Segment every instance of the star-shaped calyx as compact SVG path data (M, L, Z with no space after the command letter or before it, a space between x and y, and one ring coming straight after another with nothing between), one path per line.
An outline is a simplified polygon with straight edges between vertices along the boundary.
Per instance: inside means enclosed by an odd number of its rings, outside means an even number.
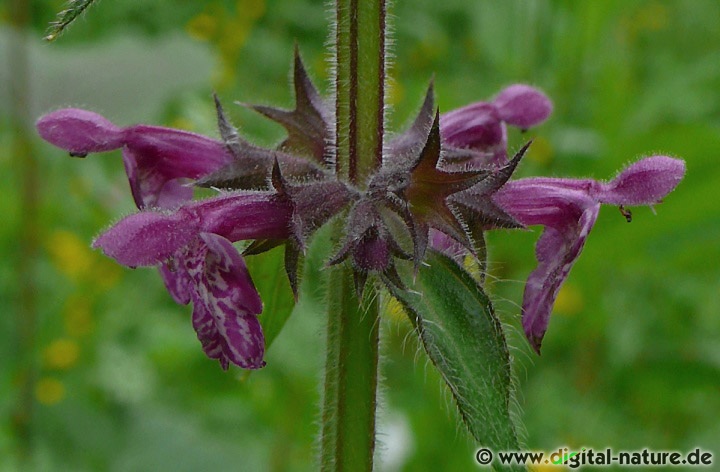
M418 115L409 129L392 140L389 146L390 154L385 165L370 181L368 191L385 200L406 223L414 243L414 261L417 268L427 250L429 229L434 228L444 233L474 253L476 246L473 242L480 237L485 220L499 221L501 226L520 226L514 219L494 203L490 197L511 175L520 157L499 170L491 169L464 168L456 164L473 158L472 152L444 145L441 138L439 112L433 112L433 91L431 85ZM449 154L452 158L452 165L445 165L445 158Z
M305 180L321 180L329 177L329 173L315 163L303 157L280 150L272 150L256 146L241 138L237 130L228 119L219 100L216 95L215 101L219 131L223 141L234 158L232 162L196 181L195 185L202 187L208 187L230 190L249 190L270 189L268 182L273 165L276 160L281 164L286 175L301 178Z
M267 149L253 145L241 138L237 129L229 121L217 97L215 99L219 131L225 146L234 158L232 162L212 173L196 181L196 185L231 190L274 190L279 198L287 200L293 208L288 239L276 240L263 239L254 241L243 251L244 255L256 255L281 245L285 245L285 268L293 291L296 297L299 283L298 275L307 241L313 232L341 210L358 195L356 190L337 179L325 164L325 149L329 109L310 80L296 48L295 54L294 83L296 106L293 111L258 105L246 105L284 126L289 136L275 149Z
M472 241L463 222L448 197L468 189L488 178L491 172L485 170L447 171L439 167L441 155L441 143L439 125L439 115L437 111L426 142L410 171L410 181L405 191L405 196L409 205L409 209L415 229L415 254L416 266L423 257L427 247L429 227L433 227L443 232L472 250Z
M383 206L366 194L363 198L356 202L349 214L345 242L336 255L329 260L328 265L335 265L349 258L352 264L357 298L361 299L363 290L369 273L377 273L386 284L392 285L400 289L404 289L404 285L401 280L394 263L394 258L411 259L411 255L402 249L389 229L387 218L394 218L389 214L382 216Z
M521 225L494 203L491 197L510 177L524 150L503 168L475 168L465 164L476 161L474 151L453 147L442 142L439 113L434 107L433 87L431 83L417 117L409 128L389 142L382 167L369 179L367 188L363 192L337 179L327 165L326 144L332 112L311 82L296 50L294 72L295 108L291 110L255 105L249 106L285 127L289 136L275 150L254 146L241 138L237 130L228 120L216 97L219 132L234 161L198 181L197 185L235 190L274 190L293 207L289 240L256 240L243 252L248 255L261 253L279 245L285 245L285 264L292 289L297 293L299 268L309 235L352 202L344 243L330 265L349 259L355 271L356 289L361 293L369 273L377 273L384 282L399 287L403 285L395 266L395 258L412 259L417 270L428 248L430 228L435 228L475 254L482 242L484 227L515 227Z
M278 196L291 204L292 212L289 229L290 239L280 241L270 240L255 241L245 252L246 255L259 253L281 244L285 244L285 267L291 287L296 298L299 283L298 274L302 255L306 249L308 240L312 234L334 216L340 213L346 205L358 197L357 192L340 180L327 180L304 182L294 182L284 177L280 162L275 161L272 171L271 183Z
M513 227L521 225L494 203L491 197L509 178L523 153L524 149L506 166L499 169L481 169L457 166L459 162L472 160L472 152L444 145L441 139L439 113L434 111L433 94L431 85L418 115L409 129L390 141L383 166L369 179L367 188L355 202L348 216L345 239L340 251L328 262L334 265L349 258L354 269L356 290L360 294L369 273L377 273L385 283L402 289L403 285L396 268L395 259L412 259L416 269L422 261L429 243L429 228L435 228L459 243L471 253L475 254L477 246L474 242L482 243L482 230L492 223L494 227ZM444 158L449 153L453 159L452 165L444 166ZM411 245L409 252L402 247Z
M475 229L494 228L520 228L524 226L493 201L492 195L500 189L509 179L532 142L531 140L523 146L505 166L490 172L488 176L475 185L464 191L456 193L450 197L450 201L466 223L475 227L470 229L473 234Z
M296 104L295 109L291 110L261 105L245 105L284 126L288 134L287 138L280 144L279 149L287 152L312 158L316 162L323 165L327 165L329 160L326 151L326 145L329 137L328 132L332 114L328 105L320 95L310 79L302 62L297 46L295 52L293 80Z

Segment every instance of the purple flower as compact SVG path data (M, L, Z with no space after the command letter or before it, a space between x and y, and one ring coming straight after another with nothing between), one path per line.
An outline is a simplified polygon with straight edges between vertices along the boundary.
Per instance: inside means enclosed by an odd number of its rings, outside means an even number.
M281 241L289 236L291 210L295 204L274 194L261 195L255 194L229 195L197 204L181 205L192 199L193 191L190 181L196 178L196 183L229 188L239 183L242 189L267 189L273 163L281 162L288 176L300 175L306 179L323 179L323 170L315 164L288 154L258 148L242 140L224 115L222 108L216 98L217 112L222 141L175 129L143 125L120 128L96 113L77 109L63 109L43 116L36 124L41 137L77 157L121 148L125 167L137 208L178 209L174 214L143 212L125 219L98 238L95 245L126 266L157 265L162 278L173 299L180 304L194 303L193 323L207 355L219 360L225 369L229 361L246 368L262 367L263 337L256 316L262 310L259 303L242 302L258 297L241 256L232 248L231 241L254 239ZM221 295L217 290L218 285L237 292L239 299L220 303ZM297 274L291 273L291 283L296 291ZM297 269L297 264L288 264L289 272ZM246 339L238 337L238 333L247 333ZM302 221L301 216L292 221Z
M524 225L543 225L545 229L536 246L537 267L528 277L523 300L523 328L528 339L535 350L539 353L542 340L547 328L553 305L559 290L585 243L586 239L596 220L601 204L628 206L657 204L678 185L685 173L685 163L681 160L663 156L652 156L632 164L611 181L606 183L588 179L530 178L507 182L493 197L494 201Z
M552 111L552 103L542 92L527 85L516 84L503 89L492 102L477 102L441 115L440 120L441 134L444 142L449 145L473 151L477 154L473 161L474 167L500 167L507 164L507 136L506 123L524 129L540 124L546 120Z
M292 207L288 201L271 192L233 194L186 204L175 212L143 211L126 217L96 239L93 246L99 248L122 264L131 267L163 264L161 270L166 286L177 303L184 304L193 302L193 324L206 354L211 358L218 359L225 370L231 362L244 368L255 369L263 367L264 339L257 316L262 310L262 304L242 258L231 242L247 239L283 239L288 237Z
M521 225L489 198L508 180L527 147L523 148L513 159L498 167L470 165L478 155L473 149L453 148L444 141L440 126L441 118L438 110L434 108L434 91L431 83L417 117L407 130L391 139L387 147L388 151L382 166L369 180L365 198L374 204L381 203L385 210L390 210L404 222L413 242L413 260L416 270L424 257L428 245L438 243L438 231L473 253L477 252L478 233L486 222L490 221L501 227L517 227ZM390 233L386 230L372 232L388 243L377 246L390 248L390 242L384 234ZM384 274L388 281L394 269L391 264L387 264ZM361 219L353 221L351 212L351 226L369 226ZM395 257L402 258L402 252L393 251ZM472 198L465 198L472 188ZM369 214L363 210L355 215Z
M276 151L257 147L242 139L226 117L216 96L215 101L221 141L179 130L143 125L120 128L96 113L77 109L64 109L42 116L36 124L40 136L78 158L91 153L120 149L136 206L142 210L177 210L173 212L146 211L127 217L101 235L93 245L128 267L156 265L173 300L181 304L194 303L193 323L207 355L218 360L225 369L232 362L244 368L261 368L264 349L263 336L257 317L263 308L241 255L233 248L232 241L254 240L246 250L246 254L257 254L279 245L285 245L285 268L296 296L301 254L310 235L349 202L355 193L326 171L325 152L330 109L314 88L296 51L295 74L296 107L293 111L257 106L253 108L286 127L289 136ZM194 194L191 185L243 191L196 203L188 203Z
M529 276L523 300L523 325L527 338L538 353L557 294L584 245L586 238L595 223L601 203L616 205L630 218L630 213L624 210L624 206L655 204L674 189L685 173L684 161L656 155L633 164L608 183L587 179L531 178L505 182L500 186L482 189L479 184L452 198L462 208L475 207L484 208L487 217L473 233L476 238L482 238L482 230L508 226L509 220L503 217L491 218L498 212L489 210L486 203L489 199L522 225L544 225L545 229L536 247L538 266ZM514 85L505 89L491 102L479 102L441 115L441 133L444 143L454 147L480 153L472 159L456 160L451 152L443 164L451 170L457 162L460 168L499 168L507 165L505 123L524 128L543 122L552 111L552 104L541 92L524 85ZM457 238L440 228L433 235L431 243L437 249L457 255L463 252Z
M172 208L192 198L192 188L185 185L188 179L196 179L209 174L232 161L234 157L223 142L194 133L170 128L142 125L120 128L98 114L85 110L68 108L56 111L43 116L37 121L36 126L41 137L47 141L67 151L73 156L84 157L90 153L122 149L123 160L134 200L138 208L155 207Z
M252 256L283 244L285 251L285 267L292 290L297 298L300 262L310 237L319 228L348 208L344 237L328 264L351 263L359 299L369 276L375 276L394 290L406 290L398 260L411 260L417 271L429 246L458 255L471 254L484 263L484 230L495 228L514 228L538 224L546 227L536 247L538 266L528 278L523 305L523 327L532 345L538 352L557 293L584 244L602 203L623 206L656 204L678 184L684 174L684 162L661 156L644 159L628 168L608 183L591 180L538 178L509 181L528 145L507 160L507 124L524 129L545 121L553 108L545 94L527 85L513 85L502 90L492 102L478 102L442 115L435 107L432 83L412 126L388 140L380 167L367 180L364 189L335 176L330 138L334 124L332 104L322 99L310 80L296 50L294 74L295 108L290 110L255 105L250 107L286 128L288 136L276 149L259 148L242 139L215 98L221 141L175 129L141 125L119 128L98 114L70 108L45 115L36 124L41 137L77 156L120 148L135 202L142 211L123 219L96 239L93 245L126 266L157 266L172 298L180 304L193 303L193 324L206 354L226 368L232 363L251 369L263 367L264 337L257 318L263 306L242 258L232 243L251 239L243 254ZM222 190L221 196L193 203L190 183Z

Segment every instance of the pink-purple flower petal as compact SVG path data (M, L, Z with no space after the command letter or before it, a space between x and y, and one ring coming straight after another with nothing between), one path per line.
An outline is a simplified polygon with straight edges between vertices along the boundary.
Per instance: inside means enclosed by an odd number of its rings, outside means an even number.
M552 227L546 227L536 246L536 257L538 261L538 266L529 276L526 284L522 307L523 311L522 323L525 334L535 351L539 353L543 337L547 329L551 312L560 289L582 249L599 212L600 204L596 203L585 207L578 221L570 222L564 229L556 229Z
M259 294L255 288L245 263L243 259L230 241L218 235L210 233L201 233L200 237L208 249L204 268L206 280L209 284L209 291L212 295L215 304L221 304L254 314L261 314L263 306Z
M526 336L535 350L539 352L557 294L584 245L587 237L596 220L601 203L620 205L649 205L657 203L677 186L686 171L684 161L663 156L654 156L640 161L628 167L608 184L588 179L532 178L508 182L493 196L494 201L523 225L544 225L545 229L536 246L537 267L528 277L523 300L523 326Z
M256 369L264 366L264 338L257 316L262 310L262 302L253 284L243 259L229 241L215 234L202 233L189 250L185 262L185 268L195 285L193 322L204 350L209 357L219 359L222 367L226 369L229 361L243 368Z
M109 151L117 149L123 145L125 138L125 131L98 114L80 109L69 108L59 110L45 115L36 122L36 127L41 137L52 144L78 156L83 156L89 153Z
M652 205L658 203L677 186L684 176L686 170L685 161L665 156L653 156L641 160L629 166L610 182L601 185L602 191L599 197L602 202L607 204L631 206L638 205Z
M143 211L124 218L98 237L93 243L93 247L102 249L105 254L130 267L157 265L168 260L202 232L214 233L232 241L255 239L287 239L292 208L288 202L269 192L250 193L229 194L184 205L175 212Z
M196 179L209 174L230 163L234 159L223 142L202 135L176 129L153 126L137 125L127 128L123 156L127 169L133 162L136 168L137 186L131 181L133 195L140 208L157 206L161 207L166 202L173 205L192 198L192 189L178 186L177 179Z
M145 167L139 167L136 151L126 147L122 149L123 162L128 179L132 196L137 207L141 209L150 208L175 208L183 203L192 199L193 189L185 183L186 178L170 179L156 168L147 168L147 163L144 163Z
M217 329L215 319L199 295L195 295L193 302L193 306L192 323L202 347L203 351L208 358L218 360L225 371L229 366L229 358L224 355L222 338Z
M197 221L188 221L184 214L180 213L168 214L150 211L144 211L126 217L96 238L93 244L93 248L101 248L105 254L115 259L121 264L131 267L157 265L169 259L180 249L187 245L197 236L198 230Z
M539 124L546 120L552 111L552 103L541 91L526 85L516 84L506 88L491 102L476 102L440 115L440 128L443 141L448 145L477 152L478 157L467 165L474 168L499 167L507 164L507 124L525 129Z
M469 165L474 168L491 167L498 167L506 164L507 131L499 116L496 107L490 103L482 102L477 102L470 105L442 114L440 118L440 128L443 141L449 145L478 152L478 157Z
M141 125L120 128L98 114L84 110L71 108L56 111L41 117L36 124L40 137L74 155L83 155L123 148L123 160L133 196L138 208L155 207L172 208L192 197L192 189L182 186L182 179L196 179L209 174L232 162L233 157L223 142L198 134L171 128Z
M514 84L502 90L493 101L498 113L499 118L508 124L518 127L522 129L526 129L544 122L550 115L553 109L552 104L547 96L535 88L522 84Z
M192 281L186 271L184 265L184 249L168 261L160 265L158 269L166 288L175 302L182 305L186 305L191 301L192 289Z

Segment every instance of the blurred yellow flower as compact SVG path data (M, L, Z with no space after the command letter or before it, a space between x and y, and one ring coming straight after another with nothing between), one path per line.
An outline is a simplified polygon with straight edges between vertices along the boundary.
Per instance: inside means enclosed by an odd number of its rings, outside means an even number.
M77 281L89 273L92 263L93 256L88 244L72 232L64 230L57 230L50 235L46 242L46 247L49 253L53 264L59 271L73 280Z
M72 232L65 230L56 230L47 238L45 245L53 265L63 274L75 282L92 281L93 285L102 289L106 289L116 284L122 273L121 269L107 259L92 251L89 242Z
M65 396L66 392L64 384L59 379L48 377L40 379L37 383L35 389L35 395L39 403L50 406L59 403Z
M196 39L205 41L209 40L215 36L218 28L218 22L216 16L206 13L201 13L189 21L186 27L186 30L190 36Z
M582 312L584 305L584 298L582 292L575 286L571 284L564 284L559 292L555 303L554 310L557 314L572 315Z
M73 366L79 358L80 348L77 342L71 339L57 339L45 348L43 355L46 366L52 369L67 369Z
M79 337L88 334L93 330L94 324L92 316L92 309L91 302L85 297L78 295L73 295L66 300L64 308L64 320L65 330L69 336Z
M221 60L220 69L214 73L214 80L219 83L220 87L231 84L235 78L240 51L244 45L255 23L265 12L265 0L237 0L234 15L227 11L225 7L218 2L210 3L203 12L191 19L186 26L186 30L190 36L199 40L210 41L215 44L220 54Z
M101 258L96 259L92 269L92 278L97 287L106 290L118 283L123 273L123 269L108 258L101 256Z
M533 143L530 147L527 154L527 159L528 159L542 165L547 165L552 161L554 152L551 144L549 140L542 136L538 136L533 139Z

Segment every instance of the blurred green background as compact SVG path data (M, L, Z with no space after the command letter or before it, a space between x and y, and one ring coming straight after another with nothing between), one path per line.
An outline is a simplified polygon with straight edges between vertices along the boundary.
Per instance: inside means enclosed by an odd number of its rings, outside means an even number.
M118 152L76 160L37 139L28 127L43 111L78 105L102 113L118 124L149 123L180 127L216 136L211 91L217 91L243 134L264 146L279 142L282 129L230 103L234 101L291 106L289 76L295 40L317 85L328 89L328 8L322 0L275 0L199 1L135 0L99 2L53 45L41 41L46 26L63 6L59 0L11 0L0 4L0 454L0 471L28 470L117 471L192 471L203 470L314 471L324 336L321 292L304 290L301 303L267 354L268 367L247 377L237 368L226 373L204 357L190 324L190 308L174 305L154 270L125 270L88 247L92 237L114 220L134 210ZM562 446L623 449L710 450L720 464L720 167L720 6L716 0L637 1L509 0L396 0L393 8L392 129L401 129L412 116L433 73L441 111L490 97L506 84L524 82L543 88L556 104L549 122L525 134L510 130L511 151L530 136L536 141L517 174L609 178L625 164L641 156L659 153L686 158L688 174L675 193L655 209L638 208L630 225L615 208L605 207L557 302L541 358L533 354L518 329L523 282L535 263L533 253L539 230L490 234L490 291L509 330L528 449L552 451ZM401 317L388 316L384 321L378 471L476 470L473 445L459 425L448 393Z

